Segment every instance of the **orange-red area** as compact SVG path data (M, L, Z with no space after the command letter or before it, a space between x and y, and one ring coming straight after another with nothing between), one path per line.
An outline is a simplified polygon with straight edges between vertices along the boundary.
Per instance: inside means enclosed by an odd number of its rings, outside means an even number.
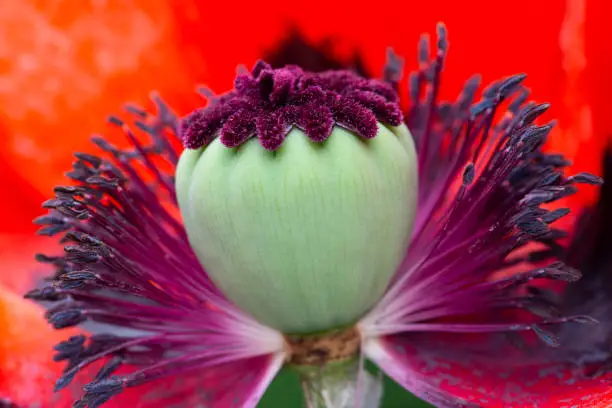
M51 359L53 345L68 336L71 331L61 332L53 330L43 317L43 309L2 286L0 290L0 326L1 330L0 341L0 398L6 398L19 406L27 407L36 402L43 403L42 408L53 407L70 406L67 397L61 394L53 395L53 387L56 379L61 372L63 364L54 363Z

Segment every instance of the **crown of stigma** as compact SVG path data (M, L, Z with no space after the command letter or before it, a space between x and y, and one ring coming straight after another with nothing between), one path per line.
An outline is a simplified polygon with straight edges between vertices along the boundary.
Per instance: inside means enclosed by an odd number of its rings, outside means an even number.
M210 100L208 106L198 109L185 118L181 125L181 138L186 148L196 149L206 145L219 136L222 143L228 147L236 147L255 135L266 150L277 150L293 126L302 129L311 141L322 142L330 136L334 125L339 125L365 138L373 138L378 131L377 122L398 126L404 121L398 96L390 83L379 80L364 78L350 71L328 71L320 73L309 73L296 66L274 69L267 63L259 61L250 73L238 74L232 91Z

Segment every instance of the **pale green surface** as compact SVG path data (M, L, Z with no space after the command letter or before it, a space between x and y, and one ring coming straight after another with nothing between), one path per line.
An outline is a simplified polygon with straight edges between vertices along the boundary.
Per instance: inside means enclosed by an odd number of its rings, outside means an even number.
M184 151L177 169L177 190L179 203L191 244L200 260L215 282L231 300L262 322L285 332L293 333L326 330L354 322L380 298L402 257L410 237L416 204L417 184L416 155L411 137L405 127L389 129L381 125L375 139L365 140L340 127L335 128L330 138L324 143L312 143L301 130L293 129L281 147L276 152L267 152L255 138L234 149L228 149L217 139L204 149Z

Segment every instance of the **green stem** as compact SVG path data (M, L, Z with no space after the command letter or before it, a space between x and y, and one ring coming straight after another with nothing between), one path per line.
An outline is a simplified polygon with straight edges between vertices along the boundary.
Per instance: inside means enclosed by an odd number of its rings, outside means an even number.
M359 359L355 358L350 360L329 363L322 367L314 366L295 366L296 370L300 376L307 408L379 408L382 392L382 382L380 378L376 378L362 368Z

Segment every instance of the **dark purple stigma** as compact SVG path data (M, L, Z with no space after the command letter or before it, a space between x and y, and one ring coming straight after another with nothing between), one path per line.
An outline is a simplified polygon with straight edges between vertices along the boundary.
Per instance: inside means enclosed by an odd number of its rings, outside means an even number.
M295 126L303 130L312 141L319 142L325 141L330 135L335 124L353 131L363 138L372 138L376 135L379 122L397 127L404 121L398 96L392 85L384 81L364 78L351 71L343 70L314 73L305 72L299 67L291 65L277 69L260 60L250 73L237 75L234 90L209 101L208 106L196 110L187 116L181 124L180 135L186 148L196 149L208 144L218 136L226 147L236 147L252 137L257 136L265 150L275 150L281 145L291 128Z

